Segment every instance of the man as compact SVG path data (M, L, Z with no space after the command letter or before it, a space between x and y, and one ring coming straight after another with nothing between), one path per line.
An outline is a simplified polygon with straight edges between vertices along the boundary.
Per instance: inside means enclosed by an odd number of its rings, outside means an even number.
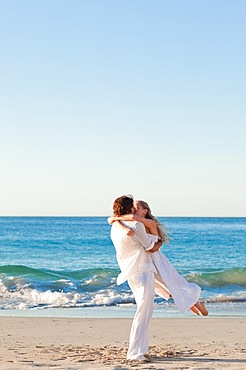
M134 295L137 306L137 310L134 317L130 333L129 346L127 354L127 359L132 360L146 360L145 356L148 352L150 323L153 313L155 289L155 273L157 272L152 260L150 252L156 252L161 246L163 242L153 242L146 232L143 224L136 221L122 221L125 226L129 227L134 231L133 235L127 235L123 228L117 226L117 223L113 223L111 230L111 238L116 250L117 259L121 272L117 279L117 285L122 284L126 279ZM114 216L120 216L126 214L134 213L133 199L128 196L121 196L115 200L113 206Z

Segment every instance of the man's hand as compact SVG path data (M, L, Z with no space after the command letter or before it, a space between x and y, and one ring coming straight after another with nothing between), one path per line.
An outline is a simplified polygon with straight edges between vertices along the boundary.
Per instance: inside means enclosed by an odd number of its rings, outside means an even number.
M159 241L155 243L153 248L150 250L148 250L148 252L153 253L159 250L163 243L160 241Z

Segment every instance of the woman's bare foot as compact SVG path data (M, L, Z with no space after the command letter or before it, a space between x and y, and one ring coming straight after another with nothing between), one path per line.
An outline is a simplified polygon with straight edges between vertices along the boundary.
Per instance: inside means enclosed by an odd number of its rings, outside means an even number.
M200 315L200 311L194 306L193 305L190 309L191 311L197 315Z
M207 316L208 314L208 312L205 306L205 303L204 302L200 302L198 301L195 305L191 307L191 309L192 311L199 315L202 314L203 316ZM192 308L194 308L199 312L197 313L194 311L196 310L192 310Z

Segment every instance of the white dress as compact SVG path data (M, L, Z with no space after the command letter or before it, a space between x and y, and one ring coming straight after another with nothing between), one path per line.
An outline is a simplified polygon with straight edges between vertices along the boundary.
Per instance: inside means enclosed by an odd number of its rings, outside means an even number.
M180 275L174 267L160 250L156 251L158 252L151 253L152 258L155 266L158 272L155 276L155 292L162 297L166 299L170 298L170 293L180 312L184 313L192 307L198 300L201 292L201 288L197 284L187 281L184 277ZM158 240L158 237L150 234L155 242Z

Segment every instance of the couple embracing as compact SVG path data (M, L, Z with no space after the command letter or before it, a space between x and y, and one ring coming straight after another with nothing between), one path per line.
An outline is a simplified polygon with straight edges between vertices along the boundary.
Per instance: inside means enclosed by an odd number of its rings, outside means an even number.
M160 250L161 245L168 242L168 238L163 225L153 216L147 203L142 201L134 201L132 197L123 195L115 200L113 206L113 210L114 216L107 219L112 226L111 231L111 238L116 250L116 256L121 272L117 279L117 285L121 284L127 280L132 291L136 302L137 308L132 324L127 355L127 360L135 360L146 361L148 352L150 324L153 312L155 293L166 299L173 298L180 312L184 312L190 309L196 314L207 316L208 313L203 303L198 301L200 295L201 289L198 285L186 281L177 271Z

